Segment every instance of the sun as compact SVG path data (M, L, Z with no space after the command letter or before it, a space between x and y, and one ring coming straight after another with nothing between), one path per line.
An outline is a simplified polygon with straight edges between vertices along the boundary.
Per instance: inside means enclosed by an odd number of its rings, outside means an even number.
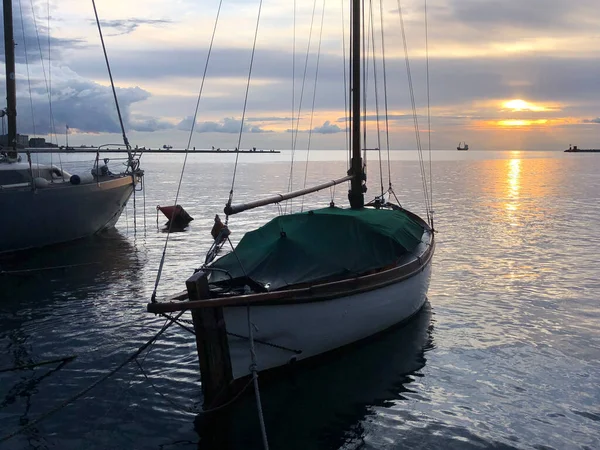
M503 103L503 108L509 109L514 112L523 111L531 111L536 112L547 111L547 108L543 106L534 104L521 99L513 99Z
M532 120L520 120L510 119L508 120L501 120L497 122L498 125L504 127L524 127L536 125L544 125L548 123L548 120L544 119Z

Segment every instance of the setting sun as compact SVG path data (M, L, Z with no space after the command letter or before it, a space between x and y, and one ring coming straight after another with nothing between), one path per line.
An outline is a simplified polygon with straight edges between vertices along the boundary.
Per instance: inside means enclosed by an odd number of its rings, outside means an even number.
M520 120L511 119L507 120L502 120L497 122L498 125L502 126L515 127L519 127L535 125L541 125L545 124L549 121L545 119L533 120Z
M549 109L548 108L531 103L521 99L514 99L509 101L504 102L502 106L507 109L511 109L511 110L516 112L521 111L531 111L535 112L546 111Z

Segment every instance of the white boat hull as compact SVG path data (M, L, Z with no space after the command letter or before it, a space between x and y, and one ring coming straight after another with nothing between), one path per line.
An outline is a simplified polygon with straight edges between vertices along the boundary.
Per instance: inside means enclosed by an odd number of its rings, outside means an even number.
M0 210L5 215L0 221L0 253L29 249L70 241L92 235L115 225L134 189L134 184L131 176L126 176L96 183L77 185L66 184L33 190L29 187L0 190Z
M250 310L258 369L262 371L286 365L298 361L317 356L364 339L409 319L421 309L425 302L431 274L431 258L421 271L408 278L393 284L377 289L329 300L287 304L252 306ZM224 314L234 380L250 374L251 358L249 349L247 307L224 307Z

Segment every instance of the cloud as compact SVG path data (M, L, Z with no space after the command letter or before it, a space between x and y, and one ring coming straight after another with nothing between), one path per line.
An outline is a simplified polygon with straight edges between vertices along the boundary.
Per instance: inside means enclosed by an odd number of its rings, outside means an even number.
M171 129L175 128L173 124L169 122L163 120L148 116L135 114L131 114L131 116L128 122L129 127L132 131L145 132L153 132L163 130Z
M211 121L197 122L195 129L196 132L201 133L208 133L213 132L234 134L240 132L241 124L241 120L227 117L218 122ZM259 126L254 126L244 123L243 132L252 133L264 133L269 131L263 129ZM192 117L187 117L178 124L177 125L177 129L182 130L189 130L192 122Z
M600 117L593 119L587 119L583 120L583 123L589 123L600 124Z
M96 133L117 133L121 131L111 88L83 78L67 68L53 66L52 95L52 119L50 115L50 103L40 66L30 68L32 83L31 98L24 83L20 83L17 99L19 131L25 134L34 134L41 135L48 135L55 128L60 134L66 125L81 132ZM132 115L130 111L133 104L147 100L152 94L138 86L130 88L117 88L117 95L126 131L152 131L173 128L168 122L148 116ZM18 66L17 75L23 74L25 70ZM31 103L33 103L33 118L32 116Z
M325 121L322 126L318 126L312 129L313 134L314 133L325 134L329 134L338 133L344 131L344 130L337 125L333 123L332 125L330 121Z
M310 133L325 134L333 134L345 131L345 129L340 127L336 124L332 124L328 119L321 126L317 126L311 129L299 129L298 132L303 133L307 133L312 132ZM289 133L296 131L292 129L288 129L285 131Z
M413 120L413 114L388 114L388 120ZM377 121L377 115L367 115L362 118L367 121ZM349 119L349 117L341 117L335 120L339 123L347 122ZM379 116L379 121L385 121L386 116L381 114Z
M499 28L504 27L509 28L546 29L554 32L562 29L568 32L572 31L573 17L585 18L589 14L594 14L597 8L596 0L581 0L575 3L569 3L562 0L489 0L485 1L477 0L449 0L446 5L456 20L470 26L479 29ZM585 26L587 21L577 20L579 24Z
M116 31L106 36L115 36L124 35L132 33L141 25L163 25L172 23L172 20L152 19L126 19L124 20L101 20L101 25L103 29L108 28ZM96 21L89 21L93 24L96 25Z

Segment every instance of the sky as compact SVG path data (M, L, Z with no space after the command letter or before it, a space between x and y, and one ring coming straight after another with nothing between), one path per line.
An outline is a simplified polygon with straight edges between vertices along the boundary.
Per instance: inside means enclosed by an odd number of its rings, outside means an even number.
M344 73L347 69L349 0L263 0L253 60L252 53L260 0L223 0L212 48L210 42L220 1L216 0L127 0L97 0L96 2L127 135L131 144L155 148L163 146L209 148L343 149L347 147ZM375 72L371 49L367 74L367 146L399 150L416 149L419 140L423 148L452 150L463 140L473 149L561 150L571 145L600 148L600 16L596 0L405 0L375 0L364 7L374 23L367 46L375 49ZM44 137L63 146L68 125L70 145L96 145L123 142L91 1L71 0L13 0L19 133ZM406 43L419 133L417 138L404 52ZM382 61L382 28L385 45L385 72ZM191 127L197 103L198 110L194 132ZM6 97L2 68L2 98ZM402 39L402 18L406 40Z

